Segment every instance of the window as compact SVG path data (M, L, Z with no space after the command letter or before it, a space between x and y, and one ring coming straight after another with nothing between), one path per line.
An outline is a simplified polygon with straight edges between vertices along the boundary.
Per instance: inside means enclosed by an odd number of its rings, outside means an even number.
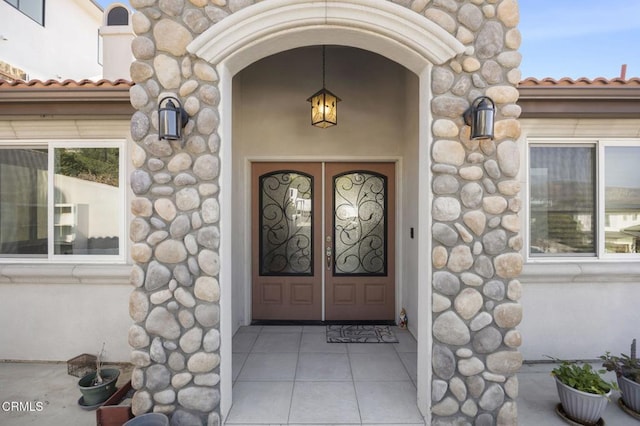
M10 4L35 21L41 25L44 25L44 20L45 0L4 0Z
M117 6L108 12L107 19L107 26L124 26L128 25L129 17L129 13L127 9L123 7Z
M640 253L640 165L640 141L569 141L549 143L531 143L529 147L529 254L531 258L584 257L611 258L628 256Z
M605 219L604 234L604 253L640 253L640 146L604 146L604 215Z
M101 142L56 142L0 148L0 260L35 259L65 261L110 261L123 259L124 191L122 143L113 141Z

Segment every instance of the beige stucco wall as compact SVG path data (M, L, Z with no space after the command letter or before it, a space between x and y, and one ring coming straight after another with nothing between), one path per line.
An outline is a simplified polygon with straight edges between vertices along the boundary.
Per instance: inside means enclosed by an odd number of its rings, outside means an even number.
M404 306L409 316L416 320L411 323L413 331L417 333L417 297L409 297L417 294L415 245L418 234L411 242L408 228L417 226L417 77L403 67L380 56L363 50L334 46L327 49L327 87L344 100L339 105L339 125L328 129L318 129L310 125L308 96L321 87L321 49L317 47L295 49L263 59L240 72L234 79L233 173L234 177L233 208L234 214L233 233L234 258L246 258L250 253L249 195L248 166L250 161L279 159L293 161L360 161L370 159L397 162L398 219L397 230L399 272L397 290L398 305ZM250 322L250 273L245 262L234 262L233 289L234 327ZM331 80L332 73L342 78Z
M83 268L64 267L64 273L54 281L49 270L47 276L27 277L11 284L0 281L0 342L0 360L40 361L65 361L83 353L98 354L104 342L106 360L120 362L128 361L130 352L127 335L131 322L128 312L128 300L130 292L128 273L130 266L119 267L109 266L110 274L119 275L111 280L104 278L92 283L89 277L73 277L73 272ZM5 273L7 268L0 267L0 273Z
M402 271L401 304L406 310L408 318L408 327L414 336L418 336L419 294L419 288L420 284L418 267L419 257L419 239L425 237L420 235L421 229L420 224L418 204L418 196L420 189L419 169L420 165L418 143L412 143L418 140L418 118L419 103L417 93L419 93L419 82L414 78L408 78L404 86L405 94L405 116L404 139L409 143L405 143L403 153L402 200L403 198L402 215L403 226L399 231L402 237L402 262L400 266ZM410 236L413 229L413 238Z

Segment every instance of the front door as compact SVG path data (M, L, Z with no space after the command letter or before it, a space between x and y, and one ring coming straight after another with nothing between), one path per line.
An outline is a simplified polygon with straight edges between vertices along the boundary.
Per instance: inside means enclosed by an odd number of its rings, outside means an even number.
M395 165L391 163L280 163L252 163L252 300L253 320L393 320L395 316Z

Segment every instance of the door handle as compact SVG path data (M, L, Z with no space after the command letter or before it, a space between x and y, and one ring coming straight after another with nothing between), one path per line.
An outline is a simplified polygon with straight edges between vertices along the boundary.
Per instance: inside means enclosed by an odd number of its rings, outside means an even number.
M327 269L329 270L331 269L332 261L332 249L331 247L327 247L326 250L326 259Z

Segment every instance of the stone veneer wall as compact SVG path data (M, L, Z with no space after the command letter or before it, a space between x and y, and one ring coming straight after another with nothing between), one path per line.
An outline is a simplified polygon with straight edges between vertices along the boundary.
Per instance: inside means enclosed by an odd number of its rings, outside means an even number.
M517 98L520 34L516 27L519 16L516 0L393 0L438 24L467 46L467 51L447 64L433 67L432 81L433 185L432 225L433 237L433 364L432 402L433 424L516 425L517 372L523 360L517 349L522 338L516 328L521 318L519 274L522 266L518 212L521 205L516 177L519 167ZM133 399L133 414L155 411L171 414L173 425L215 425L220 423L219 404L219 259L218 148L222 142L216 132L219 125L217 77L214 66L188 54L185 47L201 33L230 14L253 4L254 0L130 0L136 10L131 20L136 34L133 45L131 104L138 110L132 118L131 131L135 144L132 158L136 169L131 175L131 186L136 196L131 206L135 219L131 222L132 256L135 263L130 280L135 287L130 300L130 312L135 323L129 331L133 366L132 384L137 391ZM185 130L184 147L178 143L157 140L157 104L163 94L178 94L191 118ZM471 141L461 116L473 99L485 93L497 103L496 140Z
M522 38L516 27L519 17L516 0L477 0L461 2L435 0L442 8L427 10L426 15L454 34L468 49L465 55L433 70L432 88L434 96L432 106L434 143L432 149L433 194L432 215L433 249L432 253L433 277L433 372L432 393L434 425L517 425L516 399L518 392L518 382L515 374L522 364L522 356L517 350L521 343L520 333L515 328L522 318L520 282L516 279L522 268L519 212L521 205L520 184L516 179L519 168L519 148L516 141L520 135L517 83L522 79L518 67L522 57L517 51ZM472 100L484 94L496 102L495 140L469 140L469 126L461 126L460 116Z

